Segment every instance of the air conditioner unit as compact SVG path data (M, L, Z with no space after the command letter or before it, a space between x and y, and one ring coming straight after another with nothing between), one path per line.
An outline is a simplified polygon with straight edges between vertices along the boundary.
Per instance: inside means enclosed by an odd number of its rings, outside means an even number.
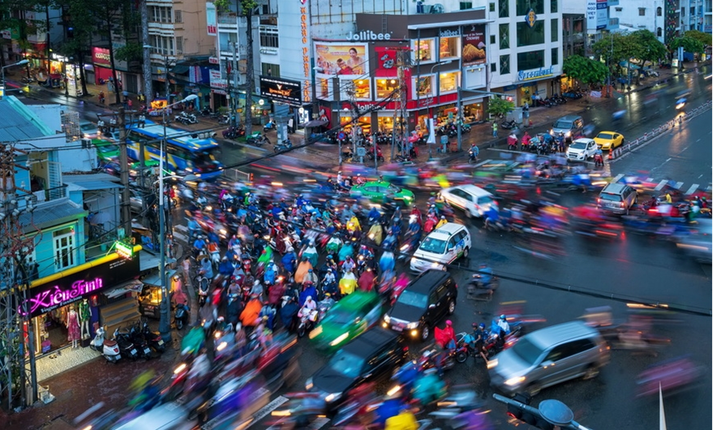
M445 7L441 4L434 4L431 8L429 13L436 14L440 14L445 13Z

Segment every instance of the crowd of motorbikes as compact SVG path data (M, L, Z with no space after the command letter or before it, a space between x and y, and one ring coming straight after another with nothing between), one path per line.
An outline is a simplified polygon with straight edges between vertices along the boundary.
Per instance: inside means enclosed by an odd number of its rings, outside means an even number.
M152 331L144 320L133 325L122 331L117 328L114 332L111 340L107 339L104 327L99 327L96 332L95 336L90 343L91 349L100 352L107 361L113 363L117 363L123 359L127 360L150 359L162 354L166 350L166 346L160 334Z

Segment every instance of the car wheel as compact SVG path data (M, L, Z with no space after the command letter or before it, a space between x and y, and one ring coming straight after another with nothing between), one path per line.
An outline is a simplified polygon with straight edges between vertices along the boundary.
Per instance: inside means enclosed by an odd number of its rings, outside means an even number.
M470 248L466 247L463 252L463 259L467 259L469 255L469 249Z
M430 329L428 325L429 324L424 323L421 333L421 339L422 341L426 341L429 338L430 334Z
M595 378L599 373L599 367L594 364L590 364L588 368L586 369L585 374L584 374L582 379L585 380L589 380Z
M451 315L455 312L455 306L456 308L455 302L454 300L450 300L448 304L448 314Z

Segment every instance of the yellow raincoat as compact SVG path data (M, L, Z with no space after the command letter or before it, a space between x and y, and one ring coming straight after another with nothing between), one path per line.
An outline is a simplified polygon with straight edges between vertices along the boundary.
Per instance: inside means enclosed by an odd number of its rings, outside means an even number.
M348 222L346 226L346 227L349 232L353 232L357 230L361 230L361 227L359 222L356 216L353 216Z
M446 224L447 224L447 220L445 219L441 219L437 224L435 228L436 229L437 229L441 227Z
M376 222L378 223L373 224L369 230L368 235L369 238L375 242L377 246L381 246L380 245L383 239L383 229L380 223Z
M354 292L357 286L357 280L355 276L350 272L342 277L339 282L339 287L341 295L346 295L350 294Z
M384 430L418 430L419 426L418 422L415 417L410 411L404 410L398 415L391 417L386 420Z

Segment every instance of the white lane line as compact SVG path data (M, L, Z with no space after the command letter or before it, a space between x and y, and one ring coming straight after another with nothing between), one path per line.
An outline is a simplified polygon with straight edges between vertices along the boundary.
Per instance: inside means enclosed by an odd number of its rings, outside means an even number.
M626 175L623 174L618 174L617 176L613 178L612 183L616 183Z
M700 184L693 184L688 190L685 194L687 195L691 195L692 194L698 189L699 185Z
M668 180L664 180L666 179L662 180L661 181L654 189L655 191L659 191L667 184Z
M308 430L319 430L329 423L331 421L327 418L321 417L316 419L305 428ZM282 428L282 427L275 426L271 426L266 429L269 430L278 430Z
M270 414L280 406L288 401L288 398L283 396L279 396L259 410L253 415L253 420L251 425L245 429L252 427L256 423L260 421L264 418Z
M174 230L177 230L181 231L186 232L188 231L187 226L181 225L179 224L174 226Z
M675 189L680 190L683 185L683 182L677 182L674 186Z

